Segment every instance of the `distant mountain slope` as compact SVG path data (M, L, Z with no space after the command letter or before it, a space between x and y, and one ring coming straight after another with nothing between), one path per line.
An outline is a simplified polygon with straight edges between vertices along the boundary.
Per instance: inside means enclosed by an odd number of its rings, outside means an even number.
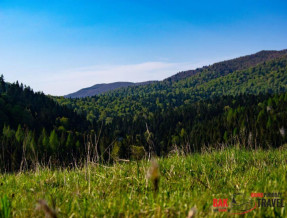
M205 66L201 68L196 68L198 69L180 72L166 79L162 82L170 81L174 82L185 79L200 73L208 73L213 79L222 76L224 76L238 70L242 70L257 66L259 64L282 57L287 54L287 49L279 51L272 50L268 51L264 50L257 53L237 58L216 63L209 66ZM141 85L145 85L153 83L158 81L149 81L147 82L138 83L126 82L118 82L103 84L97 84L91 87L85 88L73 93L63 96L66 98L76 98L89 97L101 94L121 88Z
M91 87L85 88L78 91L77 92L66 95L63 97L70 98L76 98L89 97L101 94L117 89L131 86L144 85L149 84L155 82L153 81L148 81L146 82L137 83L127 82L118 82L110 83L104 84L106 83L101 84L97 84Z
M216 96L231 95L269 93L281 93L287 91L287 54L281 57L266 61L253 67L250 67L243 70L238 70L228 73L215 71L205 68L202 72L188 78L177 81L167 80L142 86L131 86L124 89L120 89L101 95L90 98L73 99L57 98L58 102L73 108L78 112L86 112L88 119L105 120L108 122L115 117L136 116L143 114L150 116L157 111L164 111L170 108L174 108Z
M204 71L216 72L218 76L223 76L229 73L233 72L237 70L243 70L257 65L273 59L281 57L287 54L287 49L279 51L271 50L273 51L266 51L264 50L257 53L233 59L220 62L207 66L193 70L191 70L180 72L166 79L166 80L177 81L194 75Z

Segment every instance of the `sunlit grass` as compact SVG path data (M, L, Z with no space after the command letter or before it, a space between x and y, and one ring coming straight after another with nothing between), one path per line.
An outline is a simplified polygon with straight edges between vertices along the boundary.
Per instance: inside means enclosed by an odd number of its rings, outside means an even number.
M155 195L152 182L148 180L147 176L151 163L144 160L138 162L119 163L109 166L90 164L88 168L69 170L64 169L53 171L46 169L40 169L39 171L14 174L0 174L0 197L6 195L11 203L12 217L43 217L45 213L41 210L36 210L37 201L41 199L45 200L51 209L56 211L59 217L131 217L144 217L148 216L163 217L186 217L190 208L196 208L198 217L211 216L226 216L226 213L213 212L212 207L213 198L231 198L234 193L238 192L250 194L252 192L283 192L283 198L287 201L287 149L249 151L232 148L221 151L208 152L201 154L196 154L184 157L175 155L170 157L157 159L160 171L159 189ZM247 215L252 216L286 216L286 208L258 208Z

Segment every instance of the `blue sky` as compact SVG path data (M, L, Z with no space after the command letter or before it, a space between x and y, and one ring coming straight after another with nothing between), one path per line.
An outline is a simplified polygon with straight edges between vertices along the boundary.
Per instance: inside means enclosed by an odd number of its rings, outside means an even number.
M208 0L196 1L168 0L146 1L134 0L130 1L62 0L0 0L0 73L10 82L18 81L31 86L36 91L43 91L47 94L62 95L99 83L121 81L130 81L161 80L179 71L191 69L216 62L256 52L262 50L279 50L287 48L287 1L265 0L212 1Z

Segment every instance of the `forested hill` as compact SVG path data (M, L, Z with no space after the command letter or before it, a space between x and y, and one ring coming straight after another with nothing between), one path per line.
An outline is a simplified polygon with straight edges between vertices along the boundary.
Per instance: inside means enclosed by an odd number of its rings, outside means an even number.
M264 50L254 54L241 57L229 60L216 63L209 66L202 67L195 70L191 70L180 72L166 79L167 80L177 81L194 75L204 71L208 71L217 75L218 76L222 76L237 70L241 70L256 66L257 65L270 60L281 57L287 54L287 49L279 51L266 51Z
M91 126L84 116L76 113L71 109L65 106L61 106L50 97L38 92L35 93L31 88L22 85L17 82L12 84L5 83L3 76L0 79L0 167L0 171L12 171L28 169L37 165L42 164L52 163L56 165L68 163L81 159L84 152L84 141L83 143L84 134L90 130Z
M185 105L175 108L171 108L165 111L158 111L149 116L140 115L135 117L129 116L122 118L116 117L109 123L103 129L101 141L109 145L115 139L120 139L113 145L117 156L129 158L129 152L136 148L134 145L144 147L145 151L152 151L159 155L167 155L171 150L178 149L187 153L200 151L204 147L220 148L222 146L228 146L236 144L248 148L259 148L278 147L287 142L287 93L283 93L273 95L269 94L228 96L214 97L214 98Z
M85 117L81 116L76 113L71 109L64 106L61 106L57 103L51 98L47 96L40 92L36 93L29 87L23 86L23 84L16 83L10 84L4 82L4 78L2 75L0 78L0 128L2 131L4 124L10 127L16 129L20 125L27 128L35 130L38 134L44 127L48 132L55 128L57 129L74 130L81 131L87 129L87 122L85 121Z
M77 92L66 95L63 97L70 98L77 98L88 97L101 94L121 88L130 86L143 85L150 84L156 81L148 81L146 82L137 83L127 82L117 82L105 84L97 84L91 87L85 88L78 91Z
M79 113L85 112L88 120L111 122L114 117L123 117L129 115L136 117L141 114L147 116L151 116L156 111L163 111L172 108L217 96L228 95L250 94L269 93L278 93L287 91L287 56L284 55L278 58L275 54L275 58L252 67L247 68L243 70L230 71L226 67L226 73L215 72L211 71L207 68L202 70L202 72L182 80L177 81L167 80L164 81L142 86L127 87L119 90L90 98L76 99L57 98L56 100L61 104L72 108Z
M214 77L218 77L226 75L233 72L237 70L241 70L250 68L267 61L276 59L281 57L287 54L287 49L279 51L261 51L257 53L237 58L230 60L223 61L209 66L205 66L197 69L180 72L164 80L167 81L176 81L184 79L202 72L204 71L214 75ZM89 97L97 95L106 93L117 89L122 88L133 86L145 85L153 83L158 81L149 81L145 82L138 83L126 82L118 82L103 84L97 84L88 88L84 88L78 91L64 96L64 97L69 98L76 98Z

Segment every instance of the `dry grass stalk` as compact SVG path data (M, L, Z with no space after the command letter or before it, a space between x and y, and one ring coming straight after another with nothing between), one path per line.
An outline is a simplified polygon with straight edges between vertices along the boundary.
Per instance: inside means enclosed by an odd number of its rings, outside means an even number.
M159 189L160 173L159 166L156 160L154 159L152 159L150 168L149 168L147 176L150 180L152 183L154 188L154 192L157 193Z
M37 205L36 210L43 210L45 214L45 217L48 218L57 218L56 212L48 206L47 202L44 200L39 200Z
M197 211L196 207L194 207L190 209L188 214L187 217L188 218L196 217L195 216Z

